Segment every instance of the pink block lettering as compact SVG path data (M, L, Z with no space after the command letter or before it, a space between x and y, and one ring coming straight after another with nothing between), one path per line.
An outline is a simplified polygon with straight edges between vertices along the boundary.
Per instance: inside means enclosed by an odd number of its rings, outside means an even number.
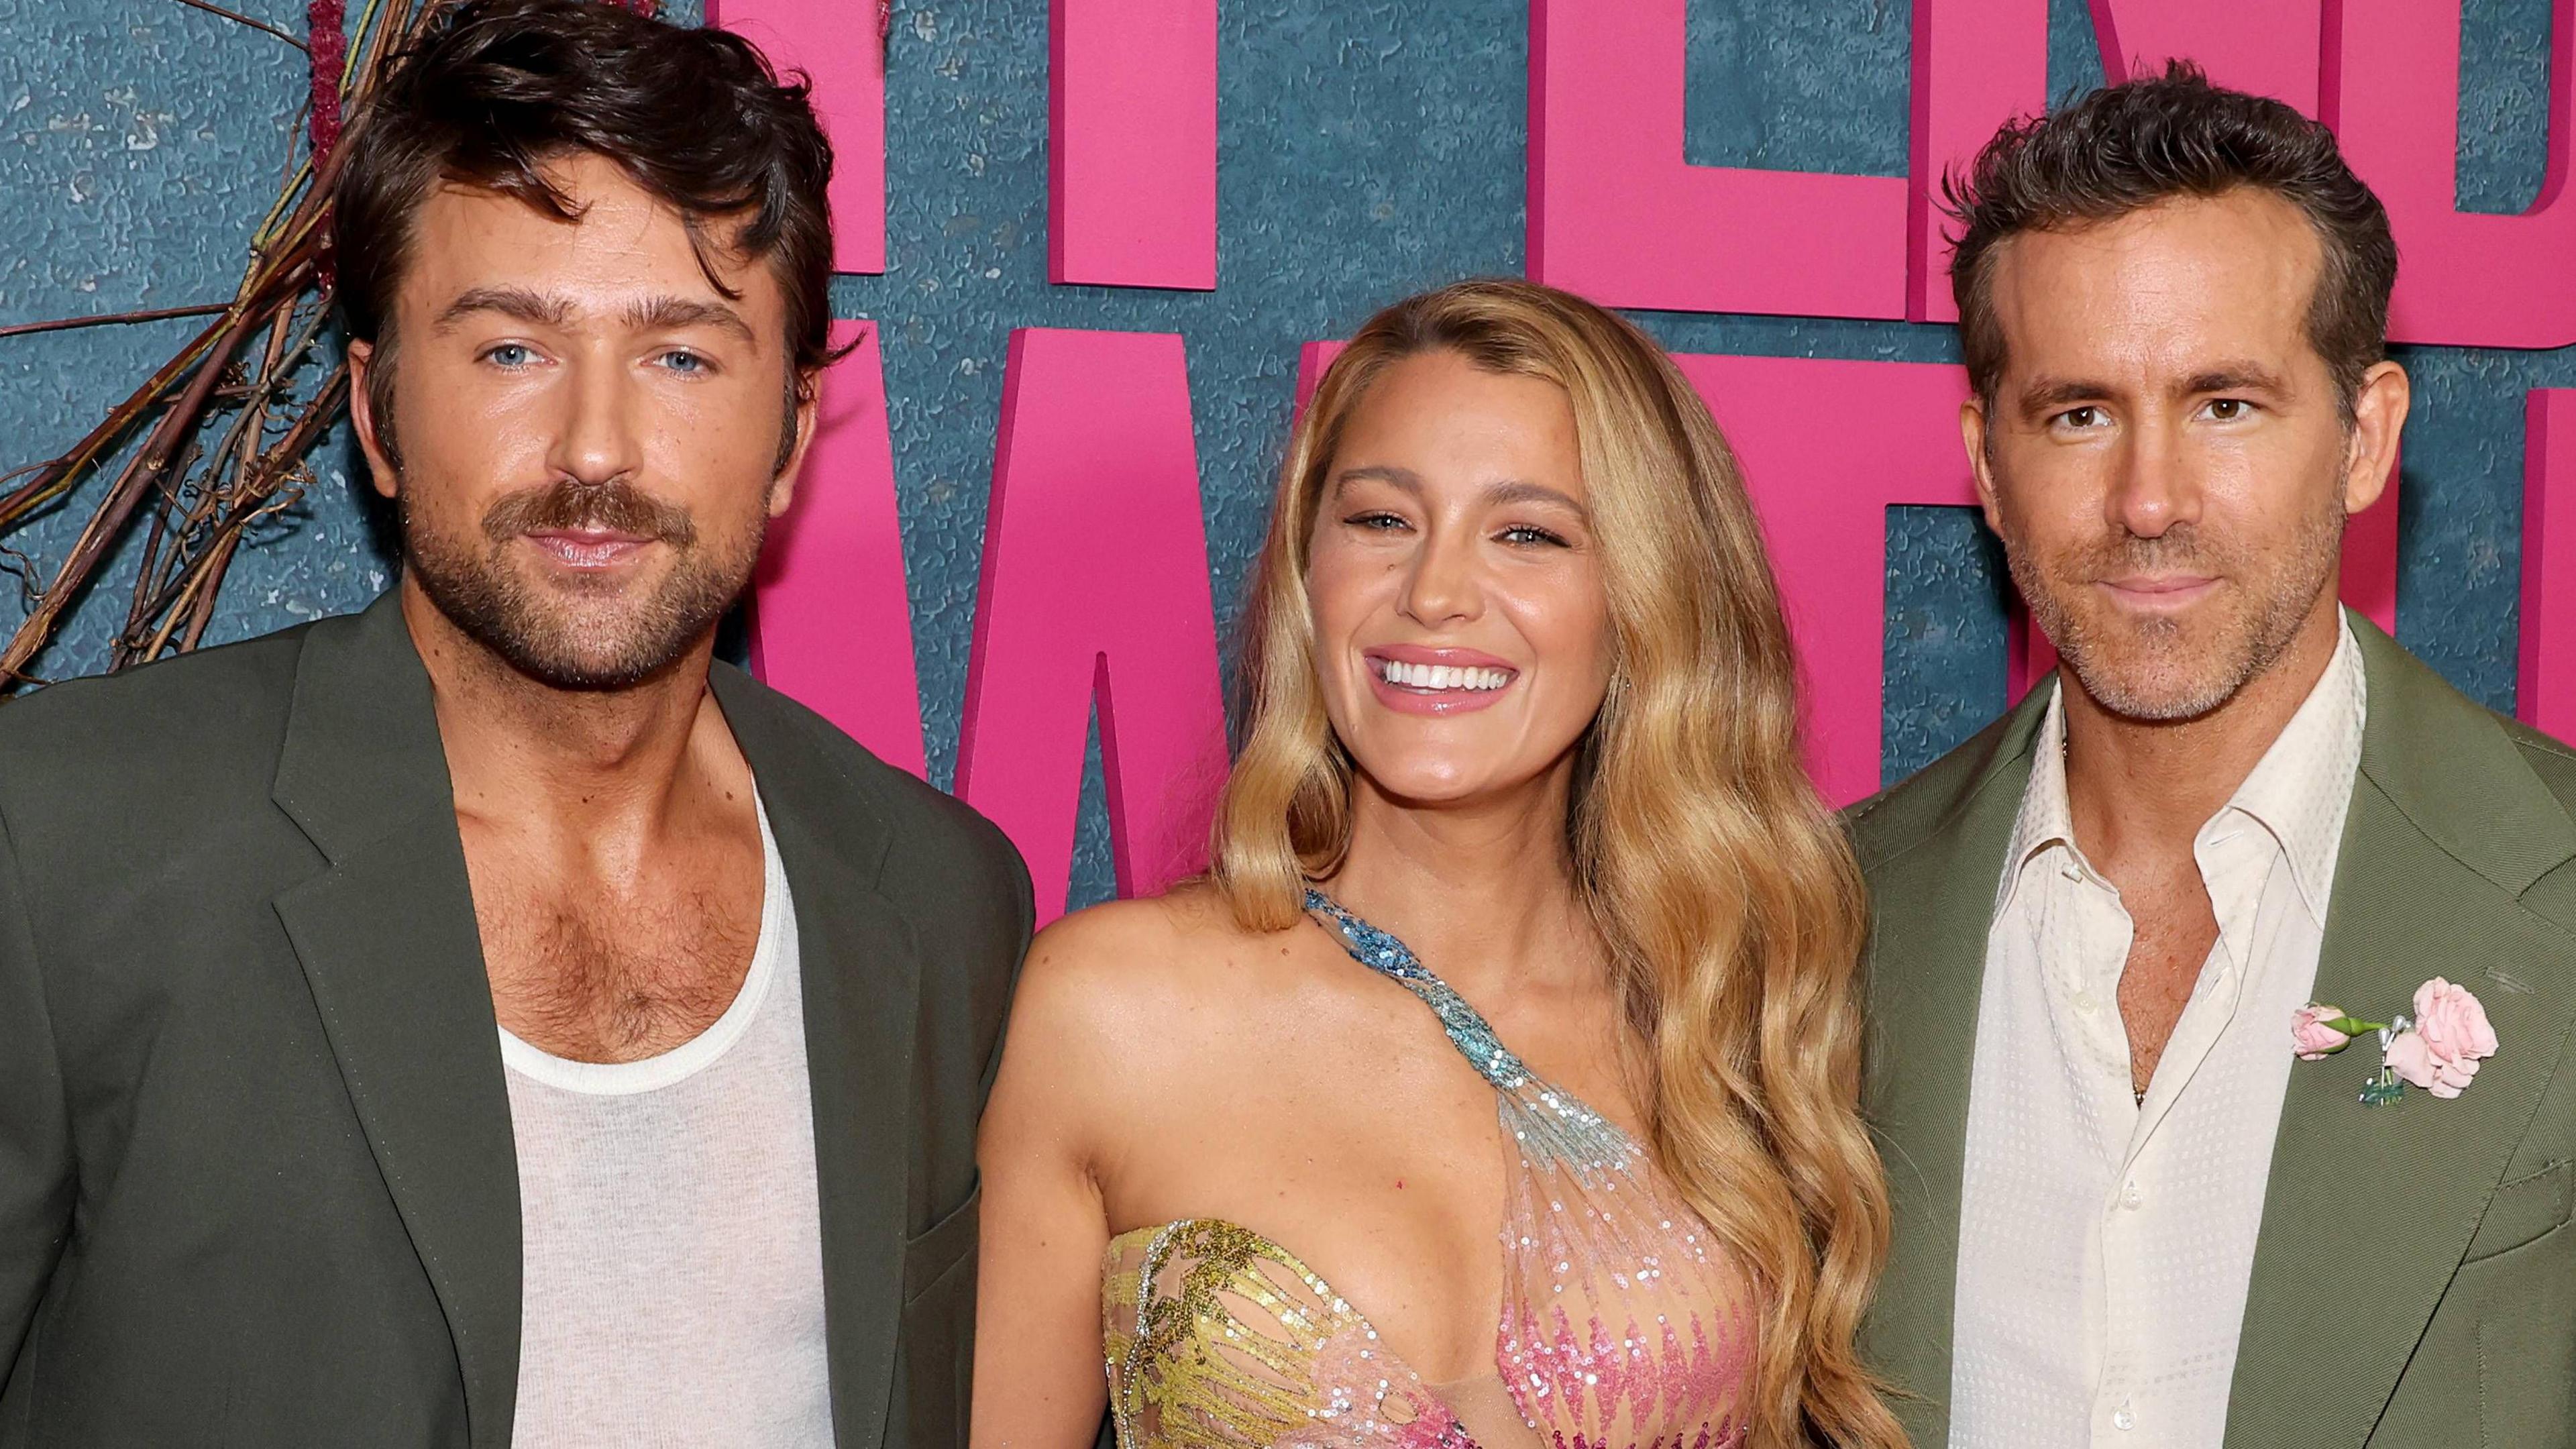
M2537 200L2518 217L2458 211L2456 145L2461 47L2459 2L2394 4L2394 0L2331 0L2327 15L2325 119L2335 128L2351 165L2385 202L2403 259L2392 308L2390 338L2397 342L2547 349L2576 342L2576 289L2566 285L2567 261L2576 251L2576 204L2567 189L2571 140L2576 140L2576 88L2570 88L2571 53L2576 53L2576 0L2554 0L2547 169Z
M2576 739L2576 389L2540 389L2528 394L2516 715L2523 722L2564 739Z
M1736 449L1762 523L1803 667L1810 767L1830 802L1845 805L1878 789L1881 772L1887 507L1905 504L1974 505L1977 494L1960 442L1958 411L1967 391L1963 370L1947 365L1689 355L1676 357Z
M1951 221L1940 210L1942 178L1952 170L1964 174L1977 153L2006 121L2046 109L2048 0L1915 0L1912 67L1908 222L1908 318L1917 321L1954 323L1957 319L1949 275Z
M834 271L878 275L886 266L884 47L870 23L853 23L857 10L845 0L707 0L707 19L754 41L780 74L802 70L811 80L813 105L832 144L834 164L828 192L834 232Z
M1116 877L1122 895L1154 891L1203 864L1208 813L1227 763L1213 616L1183 339L1178 335L1022 328L1010 343L956 778L957 794L1003 826L1029 861L1041 920L1061 915L1070 876L1088 709L1098 708Z
M2279 99L2310 116L2318 114L2321 0L2130 0L2089 0L2107 79L2117 80L2160 71L2168 59L2179 57L2196 60L2217 84Z
M867 321L837 321L831 325L834 346L858 342L822 379L821 417L790 508L774 525L755 580L751 638L753 671L765 681L815 710L887 762L921 775L926 761L877 329Z
M1907 180L1692 165L1684 160L1685 0L1532 0L1527 260L1529 276L1611 305L1689 311L1879 318L1906 316Z
M1051 282L1206 290L1216 287L1217 0L1051 0L1049 276Z

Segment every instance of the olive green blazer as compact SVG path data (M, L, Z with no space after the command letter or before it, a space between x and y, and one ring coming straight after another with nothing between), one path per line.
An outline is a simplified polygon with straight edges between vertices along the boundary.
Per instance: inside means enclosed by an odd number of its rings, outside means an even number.
M366 611L103 679L64 683L0 708L0 1446L117 1445L497 1449L512 1433L521 1323L521 1204L499 1041L429 681L391 595ZM813 713L720 664L711 685L762 792L797 914L818 1182L832 1419L839 1449L963 1449L975 1272L974 1128L1031 918L1028 877L1002 834L960 804L875 759Z
M2248 1446L2576 1445L2576 1233L2566 1229L2576 1192L2576 1065L2566 1057L2576 983L2576 751L2473 704L2365 620L2349 615L2366 666L2367 726L2318 969L2316 998L2384 1019L2435 974L2470 985L2487 1007L2501 1047L2458 1100L2412 1091L2393 1106L2362 1106L2354 1057L2300 1064L2292 1075L2274 1152L2229 1406L2229 1443ZM1959 1206L1977 1014L1990 920L2047 697L2041 688L1997 723L1914 778L1854 808L1850 821L1873 897L1865 1106L1890 1178L1895 1223L1891 1256L1862 1336L1865 1353L1902 1394L1897 1405L1918 1446L1946 1445Z

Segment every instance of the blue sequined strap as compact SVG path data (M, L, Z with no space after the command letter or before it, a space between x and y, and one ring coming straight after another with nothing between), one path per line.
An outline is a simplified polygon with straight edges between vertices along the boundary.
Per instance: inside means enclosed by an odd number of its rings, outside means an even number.
M1483 1016L1421 963L1402 941L1356 916L1311 886L1306 893L1306 908L1327 921L1349 954L1362 964L1404 986L1433 1009L1450 1040L1491 1084L1506 1092L1515 1091L1530 1080L1525 1066L1502 1045Z
M1576 1098L1535 1077L1499 1040L1484 1017L1434 974L1399 939L1361 919L1310 886L1305 907L1333 932L1356 961L1405 987L1434 1010L1451 1042L1497 1091L1504 1122L1520 1152L1532 1162L1561 1164L1585 1175L1599 1169L1633 1169L1643 1151L1614 1124Z

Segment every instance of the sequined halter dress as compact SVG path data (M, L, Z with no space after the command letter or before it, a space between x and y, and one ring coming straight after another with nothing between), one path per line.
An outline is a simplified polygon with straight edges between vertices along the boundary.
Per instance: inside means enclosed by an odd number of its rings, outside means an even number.
M1508 1182L1501 1242L1504 1284L1491 1377L1433 1386L1386 1350L1366 1317L1284 1247L1231 1221L1195 1218L1137 1229L1111 1241L1104 1263L1104 1329L1112 1414L1127 1449L1362 1449L1731 1449L1741 1445L1756 1314L1745 1282L1647 1152L1611 1121L1528 1072L1473 1008L1423 966L1401 942L1310 891L1306 905L1360 963L1402 985L1434 1010L1452 1043L1494 1088Z

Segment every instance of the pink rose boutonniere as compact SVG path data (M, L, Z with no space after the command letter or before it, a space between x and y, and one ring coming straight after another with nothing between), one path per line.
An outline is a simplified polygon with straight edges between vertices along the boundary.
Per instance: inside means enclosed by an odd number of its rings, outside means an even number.
M2480 1062L2496 1053L2499 1042L2480 1001L2466 988L2436 977L2420 986L2414 994L2412 1017L2402 1014L2387 1023L2358 1020L2336 1007L2312 1003L2293 1014L2292 1048L2302 1060L2316 1060L2341 1050L2357 1035L2377 1033L2382 1049L2382 1065L2359 1095L2364 1104L2379 1105L2397 1101L2410 1084L2441 1098L2456 1098L2477 1074Z

